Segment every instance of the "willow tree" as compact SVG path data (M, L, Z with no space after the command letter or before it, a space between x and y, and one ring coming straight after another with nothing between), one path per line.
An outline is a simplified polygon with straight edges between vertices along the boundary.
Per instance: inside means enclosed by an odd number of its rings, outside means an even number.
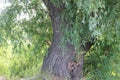
M34 34L37 35L36 39L40 39L35 45L37 46L42 44L42 38L44 41L45 35L45 30L47 33L46 26L51 26L50 23L48 16L46 19L47 13L46 15L47 11L52 24L53 35L52 39L51 44L48 50L48 54L45 55L41 71L53 75L58 78L65 78L63 77L73 80L78 80L82 78L83 76L84 54L89 51L90 51L92 45L93 50L93 54L91 55L96 55L97 58L102 58L103 64L105 61L104 62L104 58L108 57L106 60L107 64L108 62L110 67L114 66L110 64L108 59L116 65L117 65L116 70L120 71L119 70L118 63L119 57L120 55L118 55L120 51L119 46L120 48L120 35L119 33L120 29L119 24L120 26L120 8L120 4L119 0L113 0L115 1L109 0L43 0L44 3L47 8L41 8L41 4L43 6L41 0L30 0L32 1L26 0L12 0L13 2L11 8L8 8L8 11L4 15L3 17L1 16L3 20L0 20L1 26L5 25L5 30L11 36L12 30L10 29L14 29L13 25L14 27L17 23L28 35ZM20 14L21 12L25 12L30 15L28 20L22 20L21 22L17 22L16 17L18 16L15 14ZM104 71L104 75L110 73L110 77L112 72L111 70L107 72ZM96 65L100 67L106 65L106 63L103 65L98 64ZM117 60L113 60L113 55L115 55ZM91 58L90 56L90 60L95 60L97 59L93 57ZM13 34L12 40L16 39ZM99 55L104 54L105 56L100 57L102 56ZM117 75L119 75L120 74L118 71ZM97 68L96 70L102 70ZM104 78L99 77L101 78L99 79L104 79ZM43 47L44 46L39 46L39 47ZM97 79L99 78L95 78L95 80ZM112 56L111 58L109 57Z
M105 8L105 4L104 1L97 0L99 1L93 0L56 0L43 0L49 12L49 15L51 19L53 31L53 36L52 43L48 51L48 55L46 56L45 56L42 68L43 73L44 72L49 72L53 74L58 77L65 77L69 78L73 80L78 80L83 77L83 72L82 74L84 61L84 56L83 54L88 51L96 39L99 34L98 30L97 32L97 26L98 28L101 24L100 23L105 12L104 13Z
M49 15L51 19L53 31L53 38L52 43L48 51L48 55L44 58L42 69L43 72L49 72L53 74L58 77L67 77L73 80L78 80L83 77L83 73L82 73L84 61L84 55L96 41L97 40L101 40L101 39L106 32L104 29L107 27L112 28L109 26L113 26L114 23L116 28L118 28L117 24L115 23L114 19L111 21L109 20L112 15L116 16L120 14L111 13L112 9L113 11L118 9L120 8L116 6L120 4L120 3L116 3L119 1L117 0L113 1L107 0L43 0L49 12ZM110 22L113 22L111 25ZM115 7L110 7L113 6Z

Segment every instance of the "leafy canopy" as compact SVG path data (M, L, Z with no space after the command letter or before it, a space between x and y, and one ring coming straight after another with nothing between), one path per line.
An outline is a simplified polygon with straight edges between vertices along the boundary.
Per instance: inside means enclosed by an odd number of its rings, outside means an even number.
M88 79L102 79L107 80L111 79L116 80L114 79L119 79L120 73L120 62L119 64L120 58L120 8L120 4L119 0L49 0L57 7L61 7L61 5L65 7L60 15L62 17L63 23L62 25L61 23L61 27L62 31L64 28L64 32L63 35L61 39L61 44L64 45L64 43L69 42L73 45L75 46L76 50L79 50L79 46L86 43L86 41L92 41L92 37L97 39L91 49L85 56L85 60L87 64L85 64L85 68L84 72L88 77ZM1 13L0 18L0 45L2 46L6 46L9 44L11 44L13 48L13 53L17 54L18 53L24 53L26 56L26 50L27 52L33 54L37 54L34 56L37 56L45 55L45 52L48 47L47 43L45 42L50 42L52 38L52 31L50 19L48 16L49 13L41 0L10 0L11 6L7 8ZM20 18L23 13L25 17ZM68 24L64 24L64 22L66 23ZM38 59L38 57L34 58Z

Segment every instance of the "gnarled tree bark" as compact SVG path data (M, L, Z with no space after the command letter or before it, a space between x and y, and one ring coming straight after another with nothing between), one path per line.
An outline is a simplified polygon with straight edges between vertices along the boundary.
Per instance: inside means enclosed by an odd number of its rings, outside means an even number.
M83 77L82 71L83 73L82 69L83 71L83 54L80 55L80 58L78 62L75 62L74 59L76 55L75 49L74 48L70 43L66 43L66 48L67 50L65 51L59 47L60 40L63 32L61 28L60 30L60 25L62 24L62 20L60 14L63 10L63 7L65 6L57 7L53 4L49 1L51 0L43 0L43 1L47 7L49 12L50 17L52 22L53 32L53 38L52 43L49 49L48 50L48 54L49 55L45 56L43 63L42 70L42 72L48 72L58 77L66 77L70 79L71 80L81 80L79 79Z

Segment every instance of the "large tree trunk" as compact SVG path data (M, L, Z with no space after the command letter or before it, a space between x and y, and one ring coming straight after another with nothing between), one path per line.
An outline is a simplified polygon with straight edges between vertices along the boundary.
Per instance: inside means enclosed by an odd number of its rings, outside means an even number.
M64 33L62 29L60 27L61 23L62 25L62 20L60 16L60 12L61 13L63 8L62 7L64 6L57 8L59 7L54 6L49 0L45 0L47 1L44 0L44 4L45 3L49 11L49 14L51 18L53 30L53 38L52 43L49 49L48 50L48 54L49 55L45 56L43 63L42 70L42 72L50 72L48 73L55 75L53 76L62 77L66 77L70 79L71 80L80 80L80 79L82 76L83 60L83 55L80 56L80 58L79 62L75 62L74 59L76 55L76 53L74 47L69 43L64 44L66 45L66 49L65 50L61 49L59 45L62 34L63 33Z

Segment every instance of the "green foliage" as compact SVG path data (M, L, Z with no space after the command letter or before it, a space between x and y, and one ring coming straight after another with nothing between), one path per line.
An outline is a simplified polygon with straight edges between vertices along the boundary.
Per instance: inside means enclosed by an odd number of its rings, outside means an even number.
M118 45L113 43L114 44L108 45L106 41L98 41L92 49L91 47L91 51L86 54L85 59L85 66L84 68L86 76L87 74L88 80L94 79L95 80L103 79L104 80L118 80L120 77L120 71L119 73L120 66L119 62L120 58L119 51L120 53L119 47Z
M39 71L41 64L42 66L42 59L43 61L42 57L43 59L42 55L40 58L40 54L34 55L36 54L31 53L32 51L31 49L27 49L27 50L22 49L21 52L19 52L15 54L13 54L13 48L12 50L13 46L11 45L7 46L9 47L3 47L1 48L0 57L1 61L0 62L0 75L4 75L8 77L19 77L19 78L31 76L36 74L35 73L39 72L40 70Z
M47 50L50 44L46 43L51 41L52 30L51 29L51 23L49 18L45 7L44 6L43 2L35 0L31 1L27 1L23 0L23 1L12 0L11 2L11 6L10 6L3 11L2 12L0 16L0 46L1 51L0 54L0 59L2 59L0 62L0 75L6 75L6 76L11 78L11 80L13 80L15 76L16 77L20 78L32 76L40 72L40 69L42 64L43 58L47 52Z
M65 4L65 8L61 16L62 16L63 20L63 24L60 26L64 29L63 31L63 33L64 31L63 36L61 40L61 44L66 44L64 43L69 42L75 46L76 50L79 50L80 45L85 44L87 40L88 41L92 41L93 38L96 38L101 35L101 30L100 32L101 26L101 21L103 21L103 17L106 16L107 11L105 11L105 3L104 1L96 0L98 1L94 0L72 0L70 1L63 1L63 4ZM81 3L79 6L78 3Z
M50 0L55 6L59 7L64 6L64 8L61 14L59 14L62 18L61 30L63 31L63 35L61 39L61 44L63 47L65 43L68 42L75 46L75 49L79 51L80 44L81 45L86 43L86 41L91 41L95 37L96 41L89 52L85 55L85 61L84 72L86 79L91 80L118 80L120 77L120 8L120 4L119 0ZM48 12L46 8L41 0L11 0L11 6L7 8L1 13L0 18L0 60L1 58L0 65L0 74L6 74L10 76L14 76L25 77L34 75L34 74L42 64L43 57L47 51L49 45L46 43L51 41L52 37L52 31L50 19L48 16ZM23 13L25 17L21 17Z
M117 6L120 5L120 3L117 3L112 6L115 6L110 9L105 9L108 10L107 13L107 15L102 19L104 19L101 24L102 24L100 29L98 30L100 30L102 34L99 37L98 35L98 40L95 44L94 46L89 53L86 54L86 59L85 57L86 61L85 59L86 62L85 67L85 73L87 73L88 79L89 80L93 79L97 80L101 79L102 80L118 80L120 77L120 54L119 56L120 50L120 35L119 30L120 32L120 26L119 17L118 17L120 14L119 9L120 11L120 7Z

